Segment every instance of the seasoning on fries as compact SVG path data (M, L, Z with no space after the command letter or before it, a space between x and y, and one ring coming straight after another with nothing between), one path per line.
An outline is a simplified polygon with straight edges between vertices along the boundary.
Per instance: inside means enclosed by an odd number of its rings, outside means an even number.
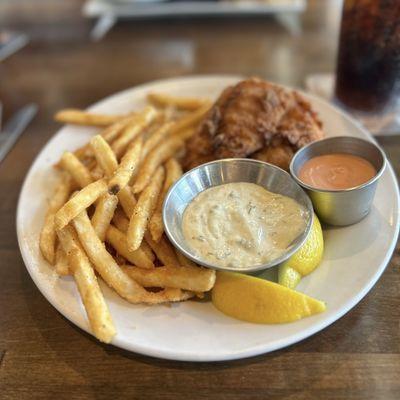
M129 219L132 215L134 210L134 208L137 202L135 197L132 192L131 187L127 186L126 187L120 190L117 196L118 196L119 202L123 210L128 217Z
M107 142L112 142L127 125L136 115L130 116L122 118L118 120L114 123L112 125L108 126L101 132L99 136L100 136ZM82 160L83 159L87 159L93 156L93 151L89 142L87 144L78 149L74 152L75 156Z
M162 206L165 195L171 186L182 175L182 169L177 158L185 140L193 134L200 120L210 106L208 101L191 98L180 98L163 94L151 94L148 101L162 110L157 111L152 105L130 114L108 115L70 109L60 111L55 117L60 122L92 126L102 128L87 144L73 152L65 152L57 164L62 180L50 201L39 241L39 246L43 256L52 265L59 276L72 275L77 285L94 335L100 340L107 343L111 341L116 331L98 283L96 273L123 298L132 303L155 304L187 300L195 296L200 297L214 285L215 272L198 266L176 251L163 233ZM145 289L152 287L159 291Z
M133 186L133 192L138 193L142 191L149 183L151 179L157 168L170 158L174 156L179 149L183 148L184 143L181 139L176 137L173 137L166 140L158 147L154 148L143 162L137 175L136 180Z
M108 229L116 208L118 204L118 200L117 196L106 193L101 196L96 205L94 213L91 219L91 222L96 233L100 240L103 241L105 240L106 233Z
M89 319L90 324L93 330L94 335L100 340L107 343L111 341L116 332L108 308L98 284L96 276L92 267L87 257L80 244L75 232L71 226L67 226L57 232L61 244L67 256L70 265Z
M113 151L109 145L104 138L100 135L96 135L91 139L90 144L97 162L97 165L103 170L105 174L108 178L112 177L115 171L118 167L118 162Z
M164 228L162 218L162 208L165 197L168 191L175 181L176 181L181 177L182 173L182 169L180 165L176 159L172 158L165 163L166 175L163 188L158 200L155 210L150 220L149 225L149 229L152 237L154 241L158 242L160 239L164 231Z
M172 246L168 240L163 236L159 242L155 242L146 231L145 237L146 241L155 253L158 259L165 265L179 265L179 263Z
M111 225L108 229L106 235L106 241L112 245L119 255L120 255L133 264L141 268L148 269L154 268L154 265L152 257L149 257L147 250L144 250L144 241L138 249L134 251L130 251L128 248L126 235L113 226Z
M150 106L145 108L142 112L137 114L134 119L129 122L129 123L114 142L112 144L112 148L117 158L120 158L126 150L128 146L145 128L149 126L152 121L157 117L157 111L152 107Z
M120 296L132 303L142 303L157 304L170 301L180 301L193 295L192 293L170 288L166 288L159 292L149 292L142 287L139 283L132 279L122 270L97 236L85 211L74 219L73 224L78 234L80 241L96 270L108 285L114 289Z
M127 233L128 248L132 251L136 250L140 245L143 239L149 221L154 211L159 193L160 193L164 177L164 168L160 166L153 175L152 180L140 195L136 204L132 215L130 221Z
M67 200L72 188L71 178L63 174L61 184L60 182L54 195L50 200L48 209L45 217L45 221L40 234L39 245L41 252L44 257L50 264L54 264L55 258L56 231L55 228L55 214L64 204Z
M80 191L72 198L59 209L54 218L56 229L61 229L69 223L70 221L96 201L99 197L107 191L107 185L105 180L99 180L92 183L87 186Z
M153 132L151 134L148 138L144 144L142 151L142 158L146 157L149 152L158 145L162 140L166 138L169 131L172 127L175 124L171 121L164 123Z
M122 158L120 163L113 176L110 180L108 185L110 193L116 194L123 188L128 184L132 176L140 161L140 157L141 151L143 144L143 140L140 136L139 138L135 140Z
M213 286L215 282L215 271L209 269L197 267L185 267L168 265L148 270L130 266L123 266L122 269L130 276L145 287L167 287L183 289L195 292L202 292L209 291Z
M132 113L132 114L123 118L119 119L116 121L111 125L110 125L102 131L100 135L104 138L103 139L109 143L116 139L122 130L126 128L128 124L129 124L137 118L135 113Z
M61 168L68 172L74 180L78 185L79 187L83 188L88 185L93 181L90 171L87 168L73 153L69 152L65 152L61 157L60 164Z
M55 260L55 269L58 275L61 276L66 276L71 274L70 268L69 267L69 263L67 255L62 247L60 243L58 243L56 251Z

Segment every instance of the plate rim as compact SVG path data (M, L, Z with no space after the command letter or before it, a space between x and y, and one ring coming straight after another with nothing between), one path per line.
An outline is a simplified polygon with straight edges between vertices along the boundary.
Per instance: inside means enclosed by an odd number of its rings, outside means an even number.
M322 320L303 330L288 337L276 340L272 343L260 344L249 349L232 351L224 357L211 354L198 356L194 351L177 353L169 350L157 349L143 345L137 345L122 338L117 334L110 344L125 350L152 357L177 361L204 362L215 362L242 359L272 352L279 349L288 347L309 337L326 328L346 314L364 298L376 283L386 268L392 256L398 239L400 215L399 210L400 199L398 182L391 163L387 160L387 168L396 192L396 228L386 255L374 274L362 290L345 302L339 311L328 318ZM56 138L65 125L57 130L39 151L30 166L24 178L18 198L16 217L16 228L18 244L25 267L36 286L45 298L62 316L66 318L76 326L93 336L89 328L78 322L74 321L71 317L64 314L51 298L46 296L46 291L38 275L34 275L31 271L28 252L23 243L22 227L21 206L23 195L27 189L27 185L35 166L46 149ZM110 95L94 103L85 109L89 111L115 98L136 90L142 90L155 85L174 82L178 84L186 80L193 81L197 80L242 79L243 75L217 74L208 75L187 75L150 81L128 88ZM295 90L312 99L323 104L340 115L359 129L371 140L380 147L373 136L358 122L345 112L325 100L296 88L280 84L289 89Z

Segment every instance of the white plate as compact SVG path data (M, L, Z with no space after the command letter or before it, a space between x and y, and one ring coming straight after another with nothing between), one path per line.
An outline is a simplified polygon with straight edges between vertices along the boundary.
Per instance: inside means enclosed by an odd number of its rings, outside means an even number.
M298 290L327 302L327 312L293 323L278 325L261 325L246 323L227 317L216 310L211 303L187 302L170 306L154 306L132 305L121 299L102 283L102 288L118 332L112 343L122 348L147 355L170 359L193 361L211 361L243 358L275 350L297 342L319 331L338 319L353 307L367 294L382 273L390 258L397 239L399 222L399 200L397 184L392 168L389 164L379 183L372 211L363 221L350 227L326 229L324 233L326 246L323 262L317 270L301 281ZM72 278L59 278L39 254L38 237L43 221L48 199L52 194L56 177L52 165L66 149L72 150L84 144L97 129L82 127L66 126L57 133L41 152L28 173L20 195L17 216L17 230L20 249L29 273L39 289L54 307L73 323L90 333L84 309ZM177 95L216 97L228 85L237 81L238 77L216 76L186 77L151 83L121 92L92 106L89 110L107 113L121 113L144 107L146 92L151 91L162 91ZM349 135L372 140L368 133L348 117L324 101L309 96L313 106L319 113L328 136Z

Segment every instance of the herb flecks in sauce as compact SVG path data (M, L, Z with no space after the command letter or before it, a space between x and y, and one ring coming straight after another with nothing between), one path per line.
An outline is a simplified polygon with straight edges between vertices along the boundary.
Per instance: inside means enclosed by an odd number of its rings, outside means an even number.
M199 194L189 205L185 211L183 219L183 233L189 245L197 256L212 265L239 268L246 266L264 264L281 256L295 239L304 231L309 217L307 212L301 205L291 198L268 191L258 185L250 183L231 183L211 188Z

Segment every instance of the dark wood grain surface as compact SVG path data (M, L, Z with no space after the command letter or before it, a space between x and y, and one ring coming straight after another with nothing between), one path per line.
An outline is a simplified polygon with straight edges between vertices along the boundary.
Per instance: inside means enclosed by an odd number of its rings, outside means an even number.
M0 98L4 104L6 117L25 103L35 100L40 108L38 116L0 167L0 399L275 399L398 399L400 391L400 299L399 248L395 253L383 276L369 294L350 312L327 329L300 343L274 353L239 361L215 363L180 363L149 358L102 345L67 321L41 295L28 275L18 249L15 228L16 205L22 181L32 161L42 147L58 128L51 117L58 108L69 106L84 107L110 94L145 81L188 74L229 73L260 76L291 85L302 86L306 75L313 72L328 72L334 69L337 28L340 4L336 1L310 1L308 10L302 18L302 33L294 37L273 18L196 19L120 22L104 40L94 43L88 38L92 22L82 19L80 11L82 3L76 0L56 1L3 0L0 4L0 26L23 30L30 34L32 40L29 46L0 65ZM397 172L400 166L400 138L386 138L381 141Z

